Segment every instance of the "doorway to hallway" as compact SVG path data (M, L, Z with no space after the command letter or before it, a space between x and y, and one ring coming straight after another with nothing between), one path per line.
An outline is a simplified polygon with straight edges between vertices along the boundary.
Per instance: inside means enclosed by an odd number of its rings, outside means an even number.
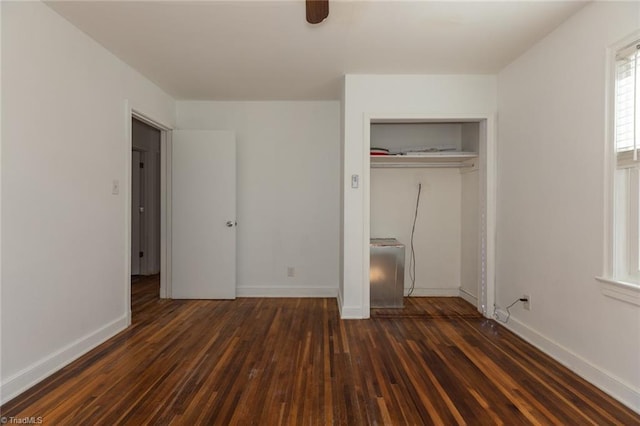
M149 282L149 277L154 277L154 282L159 282L161 263L160 255L161 227L161 131L144 122L132 117L131 128L132 143L131 164L131 289L132 298L136 291L135 286L139 286ZM153 288L155 297L159 297L159 285Z

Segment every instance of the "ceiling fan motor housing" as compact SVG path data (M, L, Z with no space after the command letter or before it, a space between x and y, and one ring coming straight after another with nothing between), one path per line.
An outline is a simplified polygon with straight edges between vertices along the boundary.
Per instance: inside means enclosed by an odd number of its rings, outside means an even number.
M311 24L317 24L321 22L327 18L329 13L329 0L306 0L306 17L307 21Z

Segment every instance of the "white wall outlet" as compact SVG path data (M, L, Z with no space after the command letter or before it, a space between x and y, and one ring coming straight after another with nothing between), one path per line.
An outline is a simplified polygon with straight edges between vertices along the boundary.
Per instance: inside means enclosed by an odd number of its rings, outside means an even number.
M287 276L290 277L294 277L295 275L295 268L293 267L287 267Z
M118 195L119 193L119 180L113 180L112 185L112 194L114 195Z
M530 311L531 309L531 299L530 295L524 295L523 294L522 299L526 299L526 301L523 301L523 306L524 310Z

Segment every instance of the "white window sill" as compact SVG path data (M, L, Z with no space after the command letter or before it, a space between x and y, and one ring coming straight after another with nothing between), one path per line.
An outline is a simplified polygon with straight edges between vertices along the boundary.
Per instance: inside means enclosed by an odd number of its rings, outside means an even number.
M638 306L640 306L640 285L633 283L602 277L596 277L596 280L601 283L601 292L606 296Z

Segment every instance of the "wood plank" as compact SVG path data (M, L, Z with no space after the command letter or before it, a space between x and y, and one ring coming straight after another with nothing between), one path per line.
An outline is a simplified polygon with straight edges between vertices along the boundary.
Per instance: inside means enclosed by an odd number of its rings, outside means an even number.
M131 287L134 325L0 408L4 417L43 416L45 424L318 424L506 424L605 424L640 425L640 416L495 323L480 316L471 305L458 298L407 298L404 310L374 309L370 321L340 321L335 299L238 299L234 301L174 301L158 299L159 278L141 279Z

